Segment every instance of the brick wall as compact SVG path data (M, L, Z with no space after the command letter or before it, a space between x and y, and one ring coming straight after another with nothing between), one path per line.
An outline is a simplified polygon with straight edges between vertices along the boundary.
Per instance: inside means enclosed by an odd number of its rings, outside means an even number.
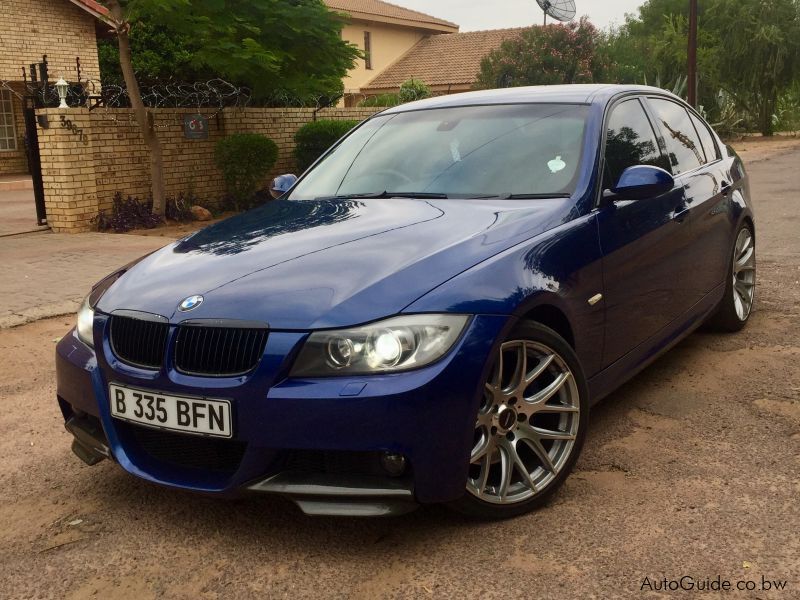
M99 109L91 112L86 109L44 109L36 112L48 116L50 127L39 131L48 222L55 231L86 231L98 210L110 208L116 192L146 198L150 190L149 158L131 109ZM159 109L154 111L154 123L163 148L166 190L168 196L192 192L205 202L216 202L224 193L224 183L213 159L215 143L222 137L234 133L262 133L277 143L279 150L277 163L264 182L279 174L296 171L293 155L295 131L314 118L314 109L272 108L226 109L218 113L201 111L209 120L209 137L205 140L189 140L184 137L184 116L198 112L191 109ZM320 110L316 116L321 119L365 119L381 109L369 108L337 108Z
M0 0L0 79L14 81L22 80L21 66L41 61L45 53L48 58L50 76L54 81L60 76L70 80L77 80L75 58L80 56L82 67L82 78L99 81L99 70L94 17L67 0Z
M65 110L47 109L36 112L48 116L49 128L39 128L38 133L48 221L55 231L85 231L89 229L91 219L97 212L97 184L94 160L95 142L91 133L93 116L87 108ZM75 129L61 127L60 119L62 115Z
M149 155L142 139L132 110L128 109L100 110L92 112L91 131L99 209L109 209L116 192L144 198L150 194L150 174ZM154 122L162 146L166 191L171 196L191 192L205 200L217 200L224 192L220 174L214 165L213 157L215 143L225 134L223 113L209 118L209 138L205 140L189 140L184 137L183 115L197 113L192 109L156 110Z

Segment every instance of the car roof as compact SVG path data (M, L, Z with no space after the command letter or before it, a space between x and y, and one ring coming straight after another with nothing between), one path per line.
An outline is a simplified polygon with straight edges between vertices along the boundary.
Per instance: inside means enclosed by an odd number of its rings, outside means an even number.
M388 109L380 114L387 114L427 109L490 104L545 103L605 104L618 95L631 92L648 93L657 93L672 96L672 94L660 88L636 85L588 84L517 87L476 91L435 97L400 105Z

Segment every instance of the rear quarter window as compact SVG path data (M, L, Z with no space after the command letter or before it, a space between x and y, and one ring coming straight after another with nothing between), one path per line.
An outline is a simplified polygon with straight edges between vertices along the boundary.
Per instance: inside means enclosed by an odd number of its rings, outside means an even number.
M712 162L720 158L719 150L713 135L705 122L690 112L691 119L699 136L706 158L706 162Z

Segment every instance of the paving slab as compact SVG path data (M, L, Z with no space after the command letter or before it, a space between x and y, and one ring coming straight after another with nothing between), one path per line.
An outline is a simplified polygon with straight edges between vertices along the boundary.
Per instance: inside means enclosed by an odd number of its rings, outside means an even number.
M37 225L36 212L34 200L34 194L32 189L5 189L0 188L0 237L45 229Z
M0 329L17 326L34 320L75 312L92 285L108 273L140 256L170 243L171 239L142 236L95 233L71 234L58 234L49 232L0 237Z

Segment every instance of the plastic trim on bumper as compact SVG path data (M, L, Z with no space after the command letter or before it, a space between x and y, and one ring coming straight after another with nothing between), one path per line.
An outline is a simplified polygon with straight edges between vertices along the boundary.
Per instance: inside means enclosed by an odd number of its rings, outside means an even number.
M293 501L306 515L347 516L384 516L399 515L414 511L418 506L409 480L390 480L377 477L362 476L283 472L271 476L248 486L248 490L282 495Z

